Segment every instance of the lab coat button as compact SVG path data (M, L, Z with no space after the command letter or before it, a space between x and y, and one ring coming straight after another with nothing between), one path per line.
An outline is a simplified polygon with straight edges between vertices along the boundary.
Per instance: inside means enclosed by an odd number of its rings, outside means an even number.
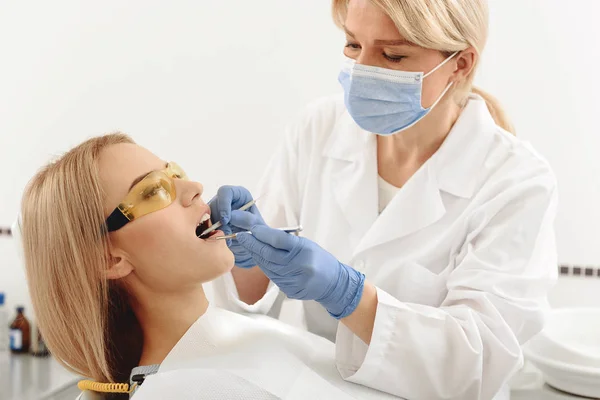
M364 270L365 266L365 262L361 260L360 260L355 263L355 269L359 271L360 271Z

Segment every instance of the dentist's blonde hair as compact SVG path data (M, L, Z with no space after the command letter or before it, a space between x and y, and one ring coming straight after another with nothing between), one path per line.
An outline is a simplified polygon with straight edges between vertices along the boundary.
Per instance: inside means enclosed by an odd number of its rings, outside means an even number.
M403 38L421 47L441 51L444 55L449 56L454 52L464 50L472 46L480 57L486 44L488 33L488 11L487 0L369 0L372 4L383 10L392 20ZM486 102L487 106L497 125L514 134L514 128L497 100L493 97L479 88L473 87L473 81L477 67L477 62L468 77L451 89L456 96L456 100L460 103L464 102L469 92L478 93ZM349 0L333 0L332 6L334 19L338 27L343 27L345 22Z
M100 180L97 162L102 150L114 144L134 142L127 136L122 134L112 134L91 139L81 144L45 167L30 181L22 201L22 238L27 279L35 313L42 334L53 356L75 373L103 382L127 382L131 368L137 366L142 349L142 336L139 324L128 303L125 292L113 282L104 278L104 273L109 267L109 240L104 228L104 195Z

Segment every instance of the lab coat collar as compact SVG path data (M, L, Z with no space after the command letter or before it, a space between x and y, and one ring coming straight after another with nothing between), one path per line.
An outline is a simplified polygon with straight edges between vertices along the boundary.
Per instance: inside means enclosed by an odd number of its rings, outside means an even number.
M323 155L327 157L344 161L358 161L364 158L365 153L372 152L374 147L376 152L376 135L361 129L353 120L346 110L339 118L330 137L323 150Z
M376 246L401 238L425 228L437 221L445 215L446 211L437 181L433 164L427 161L393 198L378 218L375 219L361 240L353 255L356 256L360 253ZM376 186L374 199L378 200L378 190Z
M497 128L482 97L471 95L460 116L442 146L417 172L398 193L378 219L377 153L376 136L359 128L346 111L341 115L323 151L325 157L335 160L332 170L332 183L336 199L353 231L362 233L355 255L367 249L422 229L440 219L446 213L441 192L464 198L471 198L477 187L479 172L493 142L492 132Z
M443 144L432 157L440 190L462 198L471 198L477 188L479 172L490 150L494 140L494 133L498 128L490 113L484 100L479 95L471 94L467 103Z
M359 128L354 122L347 112L343 112L336 124L333 133L325 147L323 155L332 159L333 163L331 171L331 183L336 200L353 232L366 232L378 217L377 156L376 136Z

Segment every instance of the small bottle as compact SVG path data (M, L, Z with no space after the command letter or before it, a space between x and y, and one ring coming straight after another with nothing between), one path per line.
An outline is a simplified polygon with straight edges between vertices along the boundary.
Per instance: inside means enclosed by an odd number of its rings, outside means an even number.
M6 309L5 302L5 294L0 292L0 351L7 351L9 348L9 332L8 313Z
M47 357L51 354L50 353L41 335L38 330L38 349L34 356L39 357Z
M36 357L45 357L49 355L49 352L42 337L41 333L37 325L33 323L31 332L32 332L31 354Z
M30 325L28 321L25 317L23 313L25 307L17 307L17 315L10 327L10 348L13 353L27 353L29 352L31 336L30 333Z

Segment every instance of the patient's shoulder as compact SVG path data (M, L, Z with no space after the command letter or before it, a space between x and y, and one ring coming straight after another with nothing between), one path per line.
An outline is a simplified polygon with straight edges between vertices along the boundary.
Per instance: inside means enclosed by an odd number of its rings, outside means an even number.
M165 372L160 372L147 378L135 395L134 400L160 400L169 398L178 399L225 398L230 399L251 399L262 400L279 399L275 395L266 389L234 373L220 369L182 369Z

